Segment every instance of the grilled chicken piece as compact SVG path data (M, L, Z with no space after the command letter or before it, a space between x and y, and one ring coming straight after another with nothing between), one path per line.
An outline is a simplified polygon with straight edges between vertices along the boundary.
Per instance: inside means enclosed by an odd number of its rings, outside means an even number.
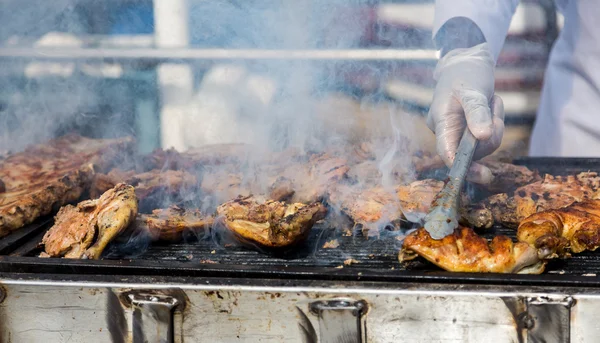
M72 258L99 259L106 246L110 242L130 225L137 215L138 207L133 186L124 184L119 184L104 193L99 199L83 201L76 206L69 205L62 207L55 217L55 223L44 236L42 241L45 251L39 257L59 257Z
M541 258L569 257L573 253L579 253L586 250L595 251L600 245L600 200L589 200L584 202L576 202L566 207L536 213L528 217L521 222L518 229L517 237L520 241L528 243L538 249Z
M599 179L595 173L582 173L576 176L569 176L565 177L546 175L544 180L540 181L518 188L511 197L505 193L492 196L483 201L482 206L491 210L495 221L509 227L517 227L519 222L537 212L564 207L576 202L595 198L599 196L597 184Z
M260 246L266 248L282 248L296 245L307 238L311 229L316 222L324 218L327 212L326 208L320 203L305 204L295 203L288 205L282 202L269 200L262 203L252 196L247 197L240 197L219 206L217 210L218 220L223 223L226 228L240 243Z
M166 209L154 209L150 215L143 214L139 215L139 221L148 232L153 240L176 242L181 240L186 231L192 232L197 235L202 232L209 229L212 225L215 219L211 216L204 215L197 209L187 209L176 206L172 206Z
M418 222L424 218L437 194L442 190L444 182L430 179L426 179L413 182L407 185L398 186L395 190L396 194L381 187L375 187L363 189L346 185L337 185L329 194L328 203L335 208L339 208L351 218L356 223L362 225L367 235L377 235L381 228L400 219L407 219L413 222ZM480 228L489 228L493 223L491 212L485 208L472 208L466 206L460 209L461 222ZM466 197L462 203L468 204Z
M135 192L139 202L140 211L150 210L165 204L159 203L165 200L179 199L186 194L192 194L197 186L197 178L192 174L186 171L164 170L153 170L148 172L136 174L134 171L123 171L114 169L107 174L99 174L95 176L90 192L90 198L96 198L107 190L119 183L126 183L135 187Z
M399 262L408 261L420 256L441 268L448 271L457 272L541 274L543 272L546 262L538 257L537 250L528 244L522 242L514 243L507 236L496 236L490 243L485 239L479 236L470 228L460 227L452 234L440 240L434 240L425 229L421 228L410 234L406 237L399 255Z

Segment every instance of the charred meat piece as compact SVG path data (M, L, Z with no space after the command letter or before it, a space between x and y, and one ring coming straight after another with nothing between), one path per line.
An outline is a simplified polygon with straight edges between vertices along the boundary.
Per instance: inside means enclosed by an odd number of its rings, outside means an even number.
M145 211L162 206L161 201L168 200L176 200L187 194L191 194L197 186L197 178L192 174L186 171L164 170L153 170L148 172L136 174L134 171L123 171L115 169L107 174L99 174L95 176L90 192L90 197L95 198L118 183L126 183L135 187L135 192L139 202L140 210Z
M139 221L148 232L153 240L176 242L181 240L185 232L188 231L197 235L202 232L210 228L214 221L214 217L202 214L199 209L187 209L176 206L172 206L166 209L154 209L150 215L143 214L139 215Z
M489 168L493 176L493 181L487 185L480 186L492 193L502 193L511 192L520 187L543 180L536 171L533 171L526 167L487 159L477 162Z
M0 160L0 178L2 186L0 190L0 237L58 209L65 204L78 200L89 187L94 172L106 168L128 154L133 146L132 138L112 139L90 139L75 135L68 135L50 141L44 144L32 146L21 152L9 155Z
M130 225L137 215L138 207L133 186L123 184L119 184L104 193L101 197L95 200L87 200L80 203L76 206L69 205L62 207L55 217L55 223L44 236L42 241L45 250L40 257L53 257L78 258L99 259L106 246L110 242Z
M511 239L505 236L496 236L490 243L485 239L479 236L470 228L460 227L452 234L440 240L433 240L425 229L421 228L410 234L405 239L399 257L400 262L408 261L420 256L441 268L448 271L457 272L539 274L543 272L545 267L545 261L540 259L536 249L526 243L521 242L513 243Z
M569 257L571 253L579 253L586 250L595 251L600 245L600 200L590 200L583 202L577 202L565 207L536 213L523 220L519 226L517 236L520 241L528 243L538 249L541 258Z
M81 170L76 170L66 173L63 177L58 177L54 180L46 180L44 183L34 182L29 186L23 186L9 190L0 194L0 237L5 236L13 231L33 222L39 217L47 215L57 210L62 206L75 201L79 199L87 188L90 182L93 173L91 168L81 168Z
M307 205L298 203L288 204L281 202L268 200L262 203L250 195L249 197L240 197L219 206L217 210L218 220L222 222L226 228L240 243L260 246L264 248L282 248L295 245L305 240L314 224L325 217L327 210L321 203L314 203Z
M556 177L547 174L543 180L518 188L511 197L505 193L492 196L484 200L482 206L491 210L495 221L504 225L517 228L519 222L537 212L564 207L576 202L592 199L598 197L597 188L594 188L595 178L594 174L588 173L583 173L576 176Z
M32 146L21 152L9 155L0 161L0 178L3 182L7 191L18 189L34 184L42 184L49 181L54 181L73 171L78 170L84 165L92 165L95 172L102 172L130 154L134 143L131 138L109 139L91 139L76 135L68 135L50 141L46 143Z

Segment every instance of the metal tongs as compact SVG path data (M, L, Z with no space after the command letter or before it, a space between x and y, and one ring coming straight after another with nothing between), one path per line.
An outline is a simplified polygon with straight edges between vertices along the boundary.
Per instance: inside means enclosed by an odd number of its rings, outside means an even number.
M424 227L433 239L439 240L453 233L458 226L458 210L460 199L460 193L466 177L467 172L471 164L474 152L478 144L477 140L473 135L468 128L466 128L458 147L453 164L450 170L448 180L444 187L437 196L424 220L425 222Z

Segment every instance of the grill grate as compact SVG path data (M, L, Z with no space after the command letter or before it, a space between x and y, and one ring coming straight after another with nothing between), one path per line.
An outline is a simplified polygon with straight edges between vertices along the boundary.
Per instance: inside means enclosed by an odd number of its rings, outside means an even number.
M401 265L396 258L400 247L399 232L385 231L379 239L365 239L357 227L350 237L340 230L316 226L305 244L287 252L273 253L261 252L238 246L226 246L211 237L200 239L192 238L186 242L175 244L151 244L143 239L115 242L107 248L103 260L97 261L54 259L42 259L35 257L40 251L37 245L51 224L51 218L46 218L0 240L0 272L66 274L194 276L245 277L311 279L325 279L438 282L521 284L551 284L600 286L600 265L600 252L590 252L579 254L570 259L550 261L544 275L507 275L447 273L422 260L416 260L406 265ZM561 174L600 170L600 160L578 159L557 160L549 159L524 159L516 162L539 170L543 173ZM514 238L514 230L497 226L482 234L488 238L501 234ZM323 244L334 239L340 244L337 248L323 248Z

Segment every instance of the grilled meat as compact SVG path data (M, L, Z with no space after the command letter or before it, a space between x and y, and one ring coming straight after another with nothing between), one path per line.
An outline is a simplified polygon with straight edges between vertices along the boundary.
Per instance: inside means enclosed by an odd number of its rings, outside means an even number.
M186 171L164 170L154 170L147 172L138 174L133 171L122 171L117 169L113 169L107 174L99 174L95 176L90 192L91 198L96 198L107 190L119 183L126 183L135 187L135 192L139 202L140 211L145 212L165 204L160 203L167 200L177 200L186 194L193 193L197 184L197 180L195 176Z
M275 178L275 182L271 183L271 191L274 189L281 189L288 182L293 191L290 202L309 203L319 201L326 195L327 191L341 179L344 178L349 169L345 159L331 156L327 154L311 155L307 163L294 163L286 167L280 175Z
M542 180L538 173L526 167L487 159L482 160L477 162L489 168L493 176L493 181L487 185L477 185L492 193L502 193L511 192L520 187Z
M83 167L79 170L74 170L52 180L48 180L42 183L38 182L34 182L29 186L23 186L0 193L0 237L5 236L13 231L33 222L38 218L57 210L61 206L78 200L87 188L90 182L93 173L90 167Z
M314 203L307 205L299 203L295 203L288 205L282 202L269 200L265 202L261 202L256 198L250 196L246 197L240 197L219 206L217 210L218 219L225 227L240 243L260 246L266 248L283 248L298 244L306 238L314 224L325 217L327 210L321 203Z
M8 155L0 160L0 237L1 237L32 222L41 216L47 215L66 204L77 200L88 188L95 170L106 168L131 150L133 141L129 138L117 139L90 139L75 135L67 135L48 142L30 147L22 152Z
M35 145L19 153L12 154L0 160L0 177L7 191L19 189L37 184L42 184L54 181L73 171L78 170L84 165L92 164L96 172L101 172L110 167L114 163L118 163L121 158L126 158L133 148L133 142L132 138L112 139L91 139L76 135L68 135L50 141L44 144Z
M119 184L104 193L101 197L95 200L87 200L80 203L75 206L69 205L62 207L55 217L55 223L44 236L42 241L45 250L40 257L55 257L99 259L105 247L111 241L130 225L137 215L138 207L133 186L123 184Z
M519 222L535 213L547 210L560 208L571 204L575 202L596 198L598 195L598 176L594 173L582 173L576 176L569 176L565 177L546 175L544 180L535 182L517 189L511 197L505 193L495 195L488 198L483 201L482 206L491 210L495 221L504 225L517 228Z
M182 152L178 152L173 149L166 150L158 149L143 158L144 165L146 169L160 169L183 170L189 170L208 165L218 165L234 163L238 164L247 160L253 151L253 146L245 144L236 144L223 144L207 145Z
M539 212L528 217L521 222L518 229L517 237L520 241L528 243L538 249L541 258L569 257L571 253L579 253L586 250L595 251L600 245L600 200L589 200L582 202L576 202L566 207Z
M213 216L204 215L197 209L187 209L176 206L172 206L166 209L154 209L150 215L143 214L139 215L139 221L148 232L153 240L176 242L181 240L185 232L188 231L196 235L200 234L211 227L214 221Z
M259 194L273 200L285 200L290 202L309 203L321 200L331 186L344 177L349 169L344 159L333 157L326 154L314 154L302 161L297 160L284 162L280 165L269 164L258 166L256 170L247 172L245 177L243 172L232 173L227 171L236 170L235 166L228 165L224 167L208 167L202 177L201 187L202 191L216 196L218 202L223 202L241 195Z
M413 222L419 222L429 210L431 204L445 184L441 181L426 179L413 182L409 184L396 187L395 194L381 187L374 187L363 189L341 184L330 191L328 201L330 205L343 211L356 223L362 225L368 235L377 235L380 228L401 219L407 219ZM461 222L477 227L488 228L492 225L492 214L487 208L472 208L465 206L460 210ZM467 199L463 199L463 204L468 204Z
M405 239L399 257L400 262L408 261L420 256L441 268L448 271L457 272L538 274L543 273L546 262L538 257L537 250L528 244L522 242L514 243L507 236L497 236L489 243L483 238L479 236L470 228L460 227L452 234L440 240L434 240L425 229L421 228L410 234Z

